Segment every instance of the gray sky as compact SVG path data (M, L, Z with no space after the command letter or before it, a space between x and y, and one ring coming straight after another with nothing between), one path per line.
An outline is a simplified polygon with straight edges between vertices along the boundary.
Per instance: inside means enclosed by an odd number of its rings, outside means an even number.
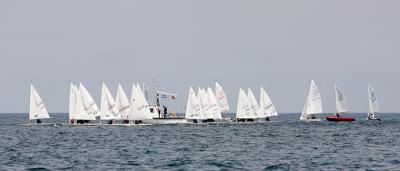
M329 112L334 111L334 82L343 88L351 111L367 111L367 83L371 83L375 88L382 111L391 112L399 111L400 83L400 70L398 66L400 61L400 13L398 9L400 1L380 0L337 0L333 1L307 0L280 1L250 0L167 0L117 1L95 0L91 1L79 0L65 1L41 0L34 1L2 0L0 4L0 112L27 112L29 108L29 84L33 83L45 102L49 112L66 112L68 108L69 83L82 81L98 102L100 98L101 82L105 82L112 91L116 93L117 83L121 82L129 96L132 82L145 82L150 85L153 78L158 79L162 90L175 92L180 95L177 102L178 111L184 111L189 86L213 86L216 80L225 88L233 112L235 112L239 88L252 88L258 97L260 85L266 88L279 112L301 112L309 87L310 80L314 79L319 87L323 98L324 111Z

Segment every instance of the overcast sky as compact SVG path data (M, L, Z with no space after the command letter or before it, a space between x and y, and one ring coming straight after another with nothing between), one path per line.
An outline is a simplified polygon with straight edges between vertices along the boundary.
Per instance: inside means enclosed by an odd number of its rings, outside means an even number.
M400 1L378 0L333 0L329 1L311 0L258 0L144 0L140 1L130 0L123 1L95 0L34 1L2 0L0 4L0 112L29 112L29 84L34 84L50 112L68 112L69 83L82 81L99 104L102 84L103 80L115 95L118 82L121 82L129 96L132 82L145 82L152 86L152 79L157 79L163 91L175 92L179 94L176 106L179 112L183 112L187 98L187 93L190 86L199 87L213 86L217 80L224 88L228 96L232 112L236 112L236 106L239 88L251 88L258 97L260 85L265 87L275 104L279 112L301 112L309 89L310 80L314 79L319 87L323 98L324 112L334 112L334 82L343 88L351 111L356 112L367 112L367 83L375 87L382 112L400 112L400 21Z

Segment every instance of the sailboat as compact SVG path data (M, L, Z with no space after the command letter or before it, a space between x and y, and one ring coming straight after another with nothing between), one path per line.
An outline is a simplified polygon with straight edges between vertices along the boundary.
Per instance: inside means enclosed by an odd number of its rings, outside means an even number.
M203 118L204 116L203 122L212 122L214 121L213 117L215 117L211 114L210 109L210 103L209 101L207 92L203 88L199 88L199 95L201 100L202 106Z
M93 98L88 91L85 86L81 83L80 82L79 89L79 90L82 95L83 99L84 109L89 115L100 116L100 111L98 107L93 99Z
M248 98L243 90L243 89L240 88L239 93L237 108L236 118L236 122L246 122L250 117L251 119L250 104L249 100Z
M124 90L121 85L122 84L118 84L118 88L116 98L116 106L118 114L121 118L122 119L124 124L125 124L129 123L130 115L131 114L130 105L128 98Z
M116 120L120 120L121 118L118 112L118 111L115 100L114 99L111 93L105 84L104 82L102 85L101 103L100 118L100 123L102 120L106 120L108 123L109 124L113 124L113 121Z
M189 92L186 109L185 115L185 119L192 121L194 123L198 123L199 121L204 119L204 117L202 117L202 113L201 109L200 98L197 97L192 87L190 87Z
M213 121L214 122L222 119L220 108L219 109L218 103L214 94L211 88L209 87L208 86L207 93L207 100L209 104L209 115Z
M322 113L322 103L321 96L319 90L314 81L313 79L311 82L309 93L306 100L305 105L301 114L300 119L301 121L305 121L312 122L321 121L321 119L315 117L315 113L316 114Z
M227 98L224 90L221 85L217 82L215 84L215 96L218 103L218 105L220 109L221 112L229 112L229 106Z
M369 102L369 108L368 115L367 119L370 120L382 120L378 118L375 118L375 114L379 112L379 108L378 101L376 96L375 91L372 86L368 84L368 88Z
M131 100L130 98L131 108L130 120L137 124L152 122L150 121L153 120L152 115L150 111L149 106L141 89L139 85L135 86L135 84L133 84L132 87Z
M340 116L340 114L349 112L346 102L345 97L344 99L344 94L343 90L336 85L335 86L335 93L336 115L330 116L327 117L327 120L330 121L336 121L341 122L339 121L350 122L355 121L355 118L349 117L344 117Z
M90 124L90 122L96 120L95 115L92 115L88 113L88 110L85 110L85 104L84 106L82 91L79 90L77 86L71 83L70 90L69 110L69 123L73 125L78 124L93 125L95 124Z
M278 113L275 107L272 102L272 101L267 93L264 89L265 88L261 87L260 94L260 110L258 118L264 119L267 121L271 120L269 118L269 117L276 116L278 116Z
M46 108L40 96L32 84L30 87L30 105L29 122L30 123L26 125L53 125L55 124L43 123L42 124L42 119L47 119L51 118L48 113Z

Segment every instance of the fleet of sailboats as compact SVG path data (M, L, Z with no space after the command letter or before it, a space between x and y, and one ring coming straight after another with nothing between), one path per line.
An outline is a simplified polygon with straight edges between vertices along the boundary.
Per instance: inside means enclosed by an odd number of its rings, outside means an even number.
M270 117L274 116L278 116L278 113L269 96L262 86L260 89L260 105L259 105L255 96L251 89L248 89L247 96L243 89L240 88L239 91L236 120L238 122L244 122L265 121L270 121Z
M83 84L79 82L79 87L72 83L70 86L69 111L69 125L82 125L123 124L158 124L156 120L161 118L154 118L154 113L160 111L153 111L154 108L149 106L145 94L139 84L132 84L132 90L130 100L120 84L118 84L115 100L105 83L102 84L101 102L100 110L89 92ZM165 122L168 123L196 123L219 122L225 122L229 120L222 117L222 113L230 110L226 93L220 84L215 82L215 92L209 87L206 89L198 87L197 92L190 86L187 100L185 116L181 119L177 118L177 122ZM260 89L259 103L251 89L247 89L247 94L241 87L239 91L235 121L242 122L269 121L271 117L279 115L270 97L262 86ZM314 80L311 80L310 88L302 111L300 117L300 121L305 121L309 122L322 121L315 115L323 113L322 100L320 92ZM30 101L29 124L43 125L42 120L51 118L41 98L35 88L31 84L30 95ZM349 111L343 89L335 85L335 105L336 115L326 117L328 121L355 121L355 118L341 116ZM378 101L374 90L372 86L368 84L368 120L381 120L375 116L379 111Z
M229 107L227 98L225 93L222 87L216 82L215 91L215 95L213 90L208 86L207 91L199 86L197 96L193 89L194 88L190 87L188 97L188 101L187 101L185 117L186 119L195 123L204 122L223 122L227 120L222 117L222 112L229 112Z

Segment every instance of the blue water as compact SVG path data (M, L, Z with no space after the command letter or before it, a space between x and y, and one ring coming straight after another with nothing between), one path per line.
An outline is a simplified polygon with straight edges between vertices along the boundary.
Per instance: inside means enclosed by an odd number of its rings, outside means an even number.
M355 116L359 121L352 123L335 123L326 121L319 123L303 123L298 121L299 114L281 114L276 122L260 124L187 125L163 125L124 127L69 127L65 126L47 127L27 127L18 125L27 121L27 114L0 114L0 170L129 170L400 170L400 147L399 143L400 131L400 114L382 114L378 116L384 120L371 122L365 120L366 115L352 114L346 116ZM51 114L54 118L53 122L62 123L67 121L67 114Z

